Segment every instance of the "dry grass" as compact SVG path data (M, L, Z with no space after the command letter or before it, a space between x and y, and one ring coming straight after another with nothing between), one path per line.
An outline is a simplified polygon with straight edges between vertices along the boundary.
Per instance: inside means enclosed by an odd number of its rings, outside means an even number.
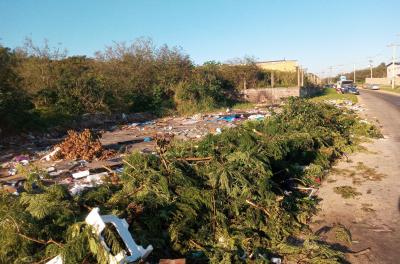
M340 224L335 224L332 229L332 230L335 234L335 238L339 241L347 244L351 244L352 242L352 236L350 231L344 225Z
M362 211L367 212L375 212L375 209L371 208L372 204L364 203L363 202L361 209Z
M375 168L372 168L367 166L362 162L358 162L356 166L354 167L357 171L358 173L362 175L362 176L365 180L376 181L381 181L386 175L382 173L377 172Z
M354 198L355 197L362 194L359 192L357 192L357 189L353 187L349 186L337 186L339 187L334 187L334 192L341 195L344 199Z

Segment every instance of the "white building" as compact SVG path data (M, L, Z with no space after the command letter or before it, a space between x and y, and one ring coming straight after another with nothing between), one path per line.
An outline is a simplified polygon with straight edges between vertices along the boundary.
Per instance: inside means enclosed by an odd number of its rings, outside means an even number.
M393 63L389 63L387 66L387 78L389 79L393 78L393 70L396 77L400 77L400 62L395 62L394 66Z

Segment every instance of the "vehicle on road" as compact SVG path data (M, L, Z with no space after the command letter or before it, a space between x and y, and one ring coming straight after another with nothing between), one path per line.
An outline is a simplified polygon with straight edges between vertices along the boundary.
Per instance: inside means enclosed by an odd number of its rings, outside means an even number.
M341 79L341 80L337 82L337 87L336 89L338 93L346 94L345 93L359 94L359 92L355 85L354 84L352 80L347 80Z
M366 89L375 90L379 90L380 88L381 87L377 84L365 84L363 87Z
M358 95L360 94L359 91L356 86L353 86L348 88L348 93Z

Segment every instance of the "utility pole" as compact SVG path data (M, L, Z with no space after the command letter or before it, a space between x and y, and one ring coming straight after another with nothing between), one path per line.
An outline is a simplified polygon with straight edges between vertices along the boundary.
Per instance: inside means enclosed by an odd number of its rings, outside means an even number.
M297 82L299 88L300 86L300 66L297 66Z
M302 67L301 72L301 86L304 86L304 70Z
M396 71L395 72L396 66L396 47L400 46L397 44L391 43L393 44L388 45L388 47L392 47L392 89L396 88L395 87Z
M333 66L330 66L329 69L328 84L332 83L331 82L331 78Z
M274 73L272 70L271 75L271 87L274 88Z
M354 80L353 81L355 85L356 82L356 66L354 63L353 68L353 78Z
M370 72L370 77L372 80L373 76L373 72L372 68L373 64L372 66L373 61L371 59L369 60Z

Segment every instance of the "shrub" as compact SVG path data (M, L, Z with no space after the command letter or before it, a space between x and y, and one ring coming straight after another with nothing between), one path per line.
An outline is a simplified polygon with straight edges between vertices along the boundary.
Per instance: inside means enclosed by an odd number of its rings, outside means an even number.
M6 132L17 131L17 130L26 128L30 122L30 118L32 117L31 109L33 108L33 104L30 101L28 96L21 86L20 81L15 71L16 60L15 55L8 49L0 46L0 135L2 130Z

